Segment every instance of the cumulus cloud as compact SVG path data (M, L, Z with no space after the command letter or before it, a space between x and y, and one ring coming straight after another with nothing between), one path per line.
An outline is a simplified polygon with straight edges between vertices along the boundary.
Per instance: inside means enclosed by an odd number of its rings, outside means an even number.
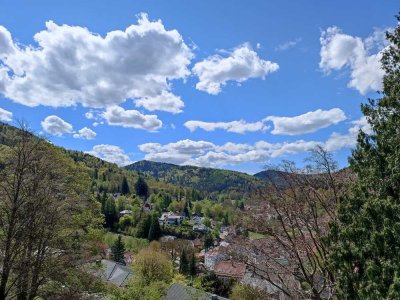
M156 143L149 143L140 145L139 149L145 153L145 159L149 160L166 162L184 165L191 165L207 167L219 167L229 165L235 165L248 162L264 162L271 158L307 151L322 143L314 142L298 141L290 143L281 143L271 144L264 141L260 141L254 144L236 144L231 142L221 145L217 145L213 143L204 141L183 140L163 145Z
M21 104L34 107L40 105L57 107L81 104L86 107L101 108L119 104L129 99L138 100L138 105L154 110L159 109L177 113L183 106L179 98L170 93L172 80L183 79L191 74L188 67L193 57L192 51L185 43L178 30L166 30L161 20L151 22L145 14L141 14L138 19L138 23L130 26L124 30L115 30L102 35L91 32L86 28L77 26L59 25L52 21L46 22L46 29L35 34L34 39L37 45L22 45L14 41L9 31L5 27L0 27L0 91L8 98Z
M319 65L322 70L328 73L333 70L339 70L345 67L350 68L351 79L347 86L356 89L362 94L366 94L369 91L379 91L382 87L382 80L384 73L381 67L380 60L382 56L382 50L386 44L384 37L383 30L377 28L371 36L364 39L345 34L337 27L330 27L323 32L320 39L321 45L320 55L321 59ZM370 52L375 50L375 53Z
M249 123L243 120L238 121L224 122L214 122L192 121L188 121L184 123L184 126L188 128L192 132L199 128L208 131L213 131L217 129L220 129L235 133L240 133L242 134L246 132L265 131L270 127L260 121L252 123Z
M89 151L85 152L91 155L92 155L109 162L114 163L120 166L125 166L129 164L133 163L129 157L124 151L123 149L116 145L100 144L101 145L96 145Z
M12 119L13 113L2 108L0 108L0 121L3 121L7 122L12 121Z
M199 77L199 81L196 85L196 89L215 95L221 93L221 86L225 86L228 81L235 81L239 83L243 82L251 78L265 78L265 76L279 69L279 65L270 61L261 59L255 51L251 48L249 44L245 44L238 47L226 57L219 55L214 55L205 59L195 64L192 70L195 75Z
M181 113L184 106L184 102L182 101L180 97L166 91L162 91L162 93L153 97L147 97L140 99L135 100L136 106L140 107L144 107L146 109L150 111L156 111L154 110L164 111L176 114L177 113Z
M111 106L106 109L102 114L102 116L110 126L111 125L126 127L131 128L144 129L150 131L155 131L162 127L162 121L158 119L157 115L147 115L143 114L136 110L125 110L121 107L117 106Z
M206 167L220 167L245 163L265 163L271 159L307 152L319 145L330 151L336 151L345 148L351 148L355 146L358 132L361 129L369 135L371 130L364 117L360 119L351 122L351 126L345 134L334 133L325 141L312 141L298 140L287 142L272 143L262 140L252 144L234 143L230 142L220 145L205 141L183 140L163 145L159 143L148 143L139 145L139 149L145 153L145 159L149 160L172 163L182 165L192 165Z
M97 134L91 129L87 127L83 127L83 128L78 131L78 132L73 135L74 138L83 139L91 140L95 138Z
M351 122L352 126L348 130L347 134L341 134L334 132L325 143L325 148L329 151L335 151L339 150L343 148L351 148L355 147L357 141L357 137L360 130L367 134L371 134L373 133L372 129L370 125L365 117L362 117L359 119Z
M265 123L272 122L274 127L271 133L278 135L299 135L314 132L318 130L338 123L346 119L345 113L340 108L335 108L328 110L323 110L319 109L315 111L308 112L304 114L292 117L287 117L269 116L260 121L250 123L243 120L227 122L220 122L188 121L183 124L192 132L198 129L202 129L206 131L213 131L217 129L221 129L229 132L240 133L260 131L266 131L271 127Z
M50 115L45 118L41 123L41 125L44 131L52 135L61 137L63 134L68 133L72 133L73 129L73 126L59 117L54 115Z
M271 133L278 135L296 135L315 132L320 129L325 128L331 125L337 124L346 119L345 113L340 109L338 108L334 108L329 110L323 110L319 109L315 111L308 112L304 114L292 117L284 117L270 116L264 119L266 121L273 121L274 128Z

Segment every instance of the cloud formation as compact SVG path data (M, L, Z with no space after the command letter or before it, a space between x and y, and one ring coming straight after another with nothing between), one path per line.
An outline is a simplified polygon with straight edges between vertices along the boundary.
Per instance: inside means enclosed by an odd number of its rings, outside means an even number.
M8 122L12 121L13 113L2 108L0 108L0 121Z
M90 151L86 151L86 153L92 155L109 162L114 163L120 166L125 166L129 164L133 163L129 157L124 151L124 150L117 146L113 145L103 144L99 144L101 145L95 145Z
M238 47L226 57L219 55L213 55L195 64L192 70L195 75L199 77L199 81L196 85L196 89L215 95L219 94L221 91L221 87L225 85L229 81L235 81L239 83L243 82L251 78L264 78L269 74L278 70L280 66L276 63L261 59L255 51L251 48L249 44L245 44Z
M161 94L157 95L153 97L147 97L140 99L135 100L136 106L139 107L143 107L150 111L156 111L154 110L164 111L176 114L177 113L181 113L184 106L184 102L182 101L180 97L166 91L162 91Z
M249 123L243 120L238 121L224 122L214 122L192 121L188 121L184 123L184 126L188 128L192 132L200 128L206 131L213 131L217 129L221 129L229 132L238 133L242 134L246 132L265 131L270 127L260 121L252 123Z
M34 39L38 46L24 46L14 41L9 31L0 25L0 92L13 101L32 107L40 105L57 107L81 104L86 107L101 108L119 104L129 99L136 99L139 105L152 110L158 109L175 112L184 107L177 96L172 102L174 96L170 92L172 80L183 79L191 74L188 67L193 57L192 51L185 43L178 30L167 30L160 20L151 22L145 13L138 17L138 23L123 30L115 30L102 35L90 32L87 28L77 26L59 25L52 21L46 22L46 29L35 34ZM168 95L167 104L160 97ZM167 108L172 103L173 108Z
M73 131L73 126L59 117L54 115L50 115L45 118L41 123L41 125L44 131L52 135L60 137L67 133L72 133Z
M358 132L361 129L369 135L371 130L364 117L360 119L351 122L351 126L346 134L333 133L325 142L321 141L312 141L298 140L290 142L275 143L271 143L261 140L253 144L240 144L229 142L221 145L217 145L207 141L195 141L187 139L163 145L159 143L148 143L139 145L139 149L145 153L145 159L149 160L172 163L182 165L192 165L206 167L220 167L245 163L265 163L270 159L306 152L312 149L318 145L325 147L328 151L336 151L345 148L350 148L355 146Z
M188 128L192 132L198 129L202 129L206 131L213 131L219 129L224 130L228 132L239 133L262 131L268 130L271 127L265 123L272 122L274 127L271 133L277 135L299 135L314 132L318 130L329 126L334 125L346 120L346 115L340 108L334 108L329 110L323 110L319 109L314 111L308 112L304 114L292 117L287 117L269 116L260 121L249 123L243 120L227 122L208 122L191 120L184 123L184 126Z
M106 121L108 125L120 126L129 128L133 128L142 129L150 131L155 131L162 127L162 121L158 119L157 115L147 115L143 114L136 110L126 110L121 107L117 106L111 106L106 109L101 115Z
M346 119L345 113L340 109L338 108L334 108L329 110L323 110L319 109L315 111L308 112L304 114L292 117L284 117L270 116L264 119L264 121L273 121L274 128L271 133L277 135L296 135L315 132L320 129L325 128L331 125L337 124Z
M78 131L78 132L73 134L73 137L79 139L84 139L91 140L95 138L97 134L91 129L87 127L83 127L83 128Z
M333 26L322 32L320 40L321 44L320 56L321 58L319 66L324 72L328 73L333 70L340 70L346 67L350 69L351 77L348 87L354 88L364 95L369 91L379 91L382 87L382 80L384 73L381 67L380 60L382 56L382 50L386 44L384 39L383 30L378 29L369 37L364 40L361 38L345 34L337 27ZM369 53L373 51L375 53Z

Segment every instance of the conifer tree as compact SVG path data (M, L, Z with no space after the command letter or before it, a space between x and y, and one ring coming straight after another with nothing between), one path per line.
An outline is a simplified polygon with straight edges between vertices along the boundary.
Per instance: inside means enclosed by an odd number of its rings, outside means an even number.
M352 186L348 197L341 200L338 211L338 222L332 225L330 237L332 244L331 262L338 275L338 299L399 299L400 289L400 146L400 25L394 31L386 35L389 45L383 52L381 61L384 72L382 97L378 100L369 100L368 104L362 105L362 110L371 129L359 132L357 146L349 160L351 169L357 176L357 180ZM396 18L400 23L400 15Z
M159 223L159 221L157 215L153 215L152 218L151 225L149 229L148 235L147 239L151 241L156 240L161 236L161 229Z
M195 254L192 252L189 264L189 274L193 276L197 275L196 274L196 261Z
M125 264L124 257L125 250L125 246L120 235L119 235L117 239L114 243L111 248L112 254L112 259L116 262L120 263Z
M121 186L121 193L124 195L126 195L130 193L130 189L126 178L124 175Z
M188 274L189 270L189 262L187 256L186 251L183 249L181 253L180 259L179 272L183 274Z
M145 180L141 177L140 176L135 184L135 191L138 196L143 198L145 202L147 200L148 194L149 193L148 186Z
M204 246L205 250L207 250L213 246L214 241L212 235L208 233L205 237L204 242Z
M148 238L148 234L151 226L152 220L151 216L149 214L145 214L140 221L138 225L137 230L136 236L139 238L144 238L144 239Z

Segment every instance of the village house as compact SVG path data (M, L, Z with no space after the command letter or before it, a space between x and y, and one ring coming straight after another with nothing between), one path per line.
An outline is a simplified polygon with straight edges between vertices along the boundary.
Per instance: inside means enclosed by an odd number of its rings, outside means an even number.
M210 230L209 229L206 225L202 224L197 224L193 226L193 231L202 233L206 233Z
M124 209L126 210L123 210L119 212L120 216L123 216L132 214L132 211L130 210Z
M231 260L227 261L220 261L215 264L214 269L215 274L221 279L234 279L238 281L240 281L243 279L246 272L246 264L245 264L241 262L235 262Z
M205 267L209 270L214 270L215 265L220 261L224 260L227 258L225 252L221 250L219 246L208 251L205 251L204 258L204 263Z
M161 218L160 216L159 221L160 225L180 225L182 222L184 218L183 216L177 215L175 213L171 212L164 212L166 213L162 213Z

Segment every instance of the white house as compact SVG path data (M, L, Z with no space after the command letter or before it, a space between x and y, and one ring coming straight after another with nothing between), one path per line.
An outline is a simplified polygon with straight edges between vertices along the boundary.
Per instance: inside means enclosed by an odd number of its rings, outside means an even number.
M165 212L167 213L163 213L159 219L160 226L161 225L172 225L177 224L177 225L181 224L184 218L182 217L184 216L176 215L175 213L171 212Z

